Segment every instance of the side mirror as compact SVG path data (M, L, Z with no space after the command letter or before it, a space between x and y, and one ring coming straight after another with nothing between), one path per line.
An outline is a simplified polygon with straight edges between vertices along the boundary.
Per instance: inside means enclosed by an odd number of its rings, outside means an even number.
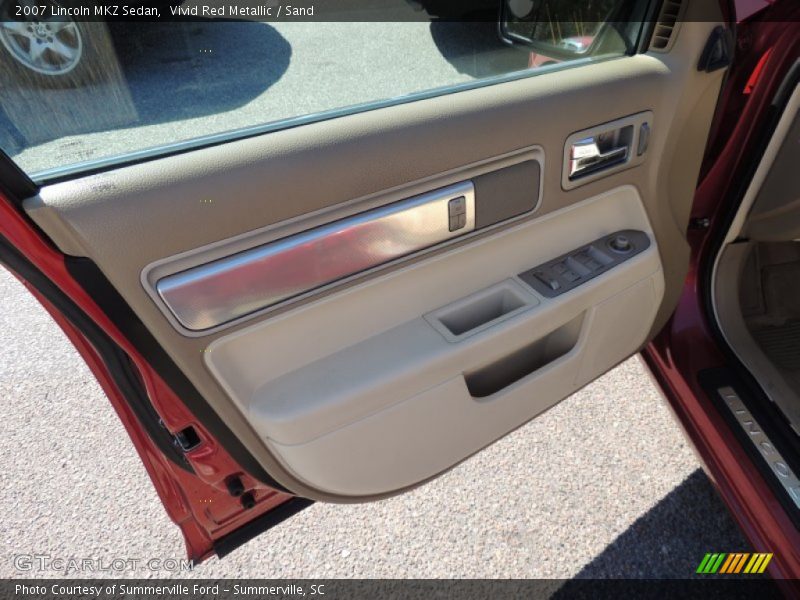
M608 27L604 27L614 15L622 0L501 0L500 35L507 44L526 46L532 52L557 60L572 60L585 57L595 53L594 48L601 44L601 37L605 37ZM602 46L607 47L607 43L602 42Z

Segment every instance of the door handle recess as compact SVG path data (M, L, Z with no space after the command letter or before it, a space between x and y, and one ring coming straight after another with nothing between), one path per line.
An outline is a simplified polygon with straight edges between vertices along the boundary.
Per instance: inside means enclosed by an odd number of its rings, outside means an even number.
M650 125L653 121L653 114L650 110L635 114L572 133L566 138L563 148L561 168L561 185L564 190L570 190L598 179L631 167L637 166L645 161L647 145L650 140Z
M570 147L569 178L574 179L623 162L627 160L630 148L629 143L604 150L600 147L601 140L593 136L578 141Z
M504 389L561 358L570 352L578 343L584 319L584 312L568 322L536 340L488 365L464 374L465 383L472 398L486 398Z

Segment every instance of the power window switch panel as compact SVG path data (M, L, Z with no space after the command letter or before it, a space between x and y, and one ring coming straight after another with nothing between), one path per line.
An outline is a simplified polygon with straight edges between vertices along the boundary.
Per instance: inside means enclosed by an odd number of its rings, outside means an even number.
M591 243L518 274L521 280L540 294L548 298L553 298L572 290L613 268L650 247L650 240L647 233L634 230L622 230L595 240Z

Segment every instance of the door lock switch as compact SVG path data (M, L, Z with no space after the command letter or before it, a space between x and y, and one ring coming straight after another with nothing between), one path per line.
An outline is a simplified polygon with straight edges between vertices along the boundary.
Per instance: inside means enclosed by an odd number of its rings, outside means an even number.
M650 135L650 127L647 122L643 122L640 127L638 143L637 148L637 156L642 156L647 149L649 143Z
M465 227L466 225L466 200L464 196L452 199L448 203L449 231L456 231Z

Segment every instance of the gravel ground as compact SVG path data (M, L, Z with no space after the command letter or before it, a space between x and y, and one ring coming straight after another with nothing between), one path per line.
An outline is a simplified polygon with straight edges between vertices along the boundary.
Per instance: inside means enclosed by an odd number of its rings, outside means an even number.
M706 551L742 551L748 548L637 358L628 361L537 419L428 485L398 498L360 506L315 505L221 560L212 559L184 576L208 578L241 577L293 578L354 577L513 577L536 578L608 577L685 577L691 575ZM1 503L6 516L0 525L0 577L26 576L59 577L60 572L21 572L15 568L14 555L34 553L64 558L92 557L109 563L116 558L183 558L184 550L178 529L169 522L123 429L90 372L50 318L9 274L0 270L0 393L5 409L0 445ZM122 572L125 576L167 577L170 572Z

